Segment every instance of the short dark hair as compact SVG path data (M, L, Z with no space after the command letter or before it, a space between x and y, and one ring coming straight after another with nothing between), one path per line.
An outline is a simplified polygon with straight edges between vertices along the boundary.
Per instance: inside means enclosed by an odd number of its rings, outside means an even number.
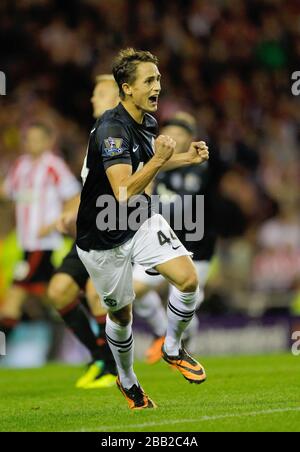
M119 94L121 99L125 99L125 94L122 88L122 83L127 83L131 84L135 81L136 77L136 70L138 63L145 62L150 62L156 65L158 64L158 59L152 54L148 51L136 50L133 48L126 48L128 49L121 50L115 59L113 65L112 71L117 84L119 88Z
M176 113L164 122L163 126L176 126L181 127L194 137L197 135L197 121L195 117L191 114L186 111L177 111Z
M190 134L190 135L195 136L196 132L195 128L190 124L188 122L181 119L173 118L169 118L171 119L167 120L163 123L163 127L171 126L175 126L183 128L184 130Z

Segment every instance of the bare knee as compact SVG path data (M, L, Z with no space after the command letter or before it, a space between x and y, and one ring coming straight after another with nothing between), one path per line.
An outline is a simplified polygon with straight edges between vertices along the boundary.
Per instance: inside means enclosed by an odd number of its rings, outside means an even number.
M198 277L196 271L193 271L193 272L185 277L180 284L176 284L177 289L184 293L187 293L196 292L197 289L199 285L199 282Z
M109 318L115 323L119 325L124 327L131 323L132 321L132 306L131 304L127 306L126 306L118 311L114 312L109 312Z
M155 267L166 279L180 291L186 293L190 292L194 292L197 290L199 283L198 279L197 270L192 260L189 256L182 256Z
M69 275L61 274L56 274L51 280L48 287L47 295L49 299L55 308L59 310L62 309L74 301L74 300L78 295L80 289L76 283Z

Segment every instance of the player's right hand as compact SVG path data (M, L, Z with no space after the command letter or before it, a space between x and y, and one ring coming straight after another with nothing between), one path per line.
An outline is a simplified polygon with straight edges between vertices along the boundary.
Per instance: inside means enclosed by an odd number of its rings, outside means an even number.
M165 163L166 162L171 158L175 150L176 144L176 143L171 137L163 135L159 135L157 139L155 141L155 156L158 160L159 159Z

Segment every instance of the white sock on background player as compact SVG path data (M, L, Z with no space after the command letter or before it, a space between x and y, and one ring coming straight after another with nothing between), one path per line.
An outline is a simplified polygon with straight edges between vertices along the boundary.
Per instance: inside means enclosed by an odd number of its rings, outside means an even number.
M192 320L199 297L199 288L195 292L185 293L180 291L173 286L172 286L170 294L167 312L168 322L167 333L164 345L164 349L167 354L171 356L177 356L181 347L181 339L184 331Z
M162 304L160 296L153 290L152 290L139 300L135 300L134 307L135 312L143 319L146 321L151 328L152 333L159 337L166 335L167 325L167 315L165 310Z
M132 322L126 326L121 326L112 321L107 314L106 323L106 333L107 341L113 354L115 360L120 381L123 387L127 389L131 388L133 385L139 383L133 369L134 351L134 344L132 332Z

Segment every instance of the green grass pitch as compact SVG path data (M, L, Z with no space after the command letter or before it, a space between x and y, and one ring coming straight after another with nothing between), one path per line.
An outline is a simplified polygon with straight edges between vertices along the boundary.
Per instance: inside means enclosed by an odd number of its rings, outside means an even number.
M108 432L191 432L216 431L300 431L300 357L290 355L206 358L200 360L207 370L208 380L202 385L191 385L163 362L150 367L140 362L136 362L135 369L145 390L159 406L157 410L130 411L125 400L116 387L99 390L79 390L74 387L74 383L84 368L52 364L40 369L24 370L8 370L0 369L0 431L85 431Z

